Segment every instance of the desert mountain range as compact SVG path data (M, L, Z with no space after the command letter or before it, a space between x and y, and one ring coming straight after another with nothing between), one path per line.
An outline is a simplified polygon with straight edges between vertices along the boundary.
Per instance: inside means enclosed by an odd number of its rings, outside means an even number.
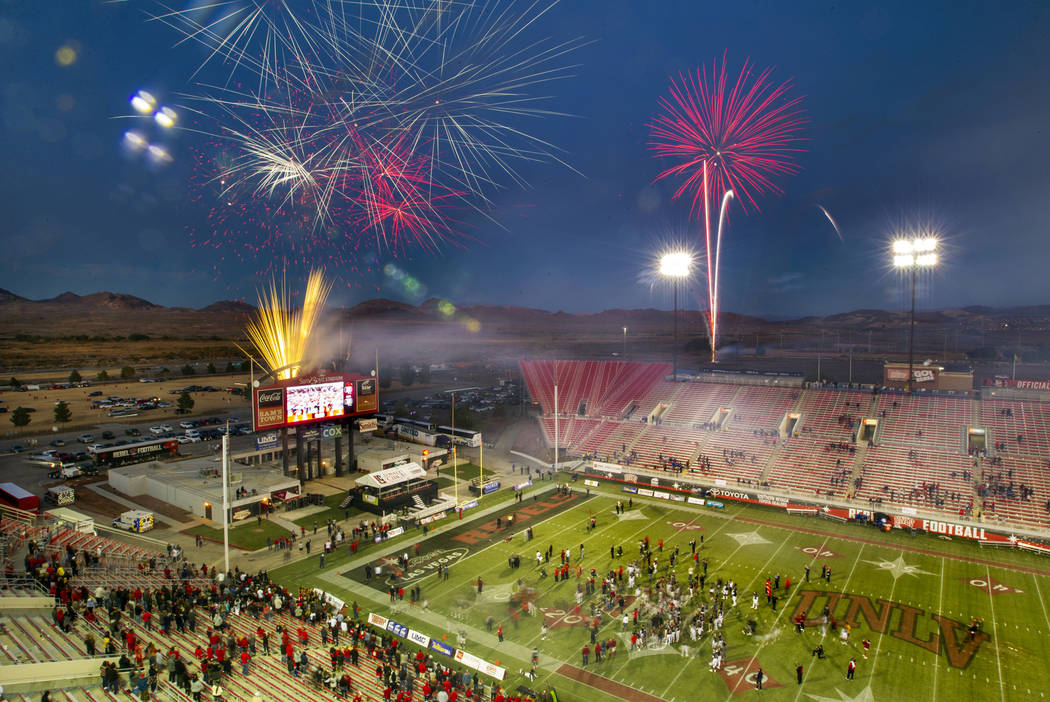
M218 301L200 309L161 306L131 295L103 292L82 296L67 292L50 299L31 300L0 288L0 336L27 334L46 336L95 335L113 336L116 329L173 338L239 338L245 322L256 307L240 301ZM371 321L410 326L456 323L474 319L490 333L522 333L533 329L552 330L562 328L615 329L626 326L634 332L664 331L671 322L671 311L651 309L613 309L591 314L572 314L517 306L465 305L448 314L448 305L434 298L417 305L377 297L351 307L329 310L330 321L357 324ZM726 333L750 333L796 328L865 331L900 327L906 320L907 312L863 309L821 317L770 320L727 312L721 319ZM957 328L989 331L1010 328L1042 331L1050 327L1050 305L998 308L980 306L920 312L916 322L924 327ZM702 313L696 310L680 311L680 322L687 327L702 324Z

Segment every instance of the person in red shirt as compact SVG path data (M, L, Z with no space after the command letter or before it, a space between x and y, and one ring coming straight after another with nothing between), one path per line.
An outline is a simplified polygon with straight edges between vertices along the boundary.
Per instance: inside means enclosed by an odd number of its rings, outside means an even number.
M240 659L242 668L242 674L247 675L249 674L249 668L250 656L247 650L243 650L240 655Z

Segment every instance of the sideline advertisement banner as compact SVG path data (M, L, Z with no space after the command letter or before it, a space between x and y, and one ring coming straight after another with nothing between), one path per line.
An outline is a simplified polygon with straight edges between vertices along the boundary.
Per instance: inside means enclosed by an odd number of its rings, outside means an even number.
M430 637L414 630L409 629L407 636L407 639L424 648L429 648Z
M623 471L623 466L616 464L596 461L592 463L595 470L597 470L615 474L621 474Z
M438 652L448 657L453 657L456 650L444 643L431 638L429 644L429 648Z
M734 489L717 487L707 489L707 499L702 499L690 496L685 499L689 503L719 509L724 508L724 500L754 504L795 512L815 513L838 520L853 521L859 517L869 521L874 519L873 510L866 509L834 507L814 501L804 502L792 498ZM987 544L1009 546L1050 555L1050 545L1017 536L1013 534L993 531L991 525L959 523L945 520L926 519L906 514L890 516L890 525L895 528L910 529L949 538L961 538ZM623 492L642 496L668 498L656 491L630 484L626 480L598 475L591 476L618 483ZM903 507L901 511L915 513L915 508ZM676 490L680 493L691 492L691 488ZM664 490L675 490L666 486Z

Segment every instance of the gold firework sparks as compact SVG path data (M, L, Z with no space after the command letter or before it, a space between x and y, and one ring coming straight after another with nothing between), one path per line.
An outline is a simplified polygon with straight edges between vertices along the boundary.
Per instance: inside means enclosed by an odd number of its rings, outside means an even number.
M258 351L264 363L277 379L286 380L299 375L313 329L320 315L332 285L324 280L323 270L313 270L309 275L301 309L293 309L287 287L283 280L279 287L276 280L271 280L268 289L260 290L258 316L247 325L246 334Z

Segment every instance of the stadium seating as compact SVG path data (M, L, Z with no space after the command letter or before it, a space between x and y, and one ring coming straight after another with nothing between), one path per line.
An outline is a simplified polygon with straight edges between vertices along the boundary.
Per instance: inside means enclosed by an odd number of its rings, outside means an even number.
M676 396L669 409L663 416L664 423L692 426L709 422L720 407L729 406L731 400L740 387L727 384L698 382L696 383L687 383Z
M570 454L660 470L662 458L672 457L696 471L702 456L710 462L704 476L713 480L766 482L773 488L841 497L848 493L856 500L894 502L952 515L981 512L993 519L1020 525L1046 527L1050 522L1046 506L1050 493L1050 403L951 395L884 393L828 388L792 388L688 381L675 383L666 380L668 365L616 361L558 362L561 445ZM541 426L548 445L553 443L553 360L521 363L529 391L542 410ZM988 457L967 455L966 435L969 427L985 427L988 431ZM873 446L856 446L854 430L864 418L878 419L879 426ZM784 440L772 436L790 410L802 413L798 436ZM977 490L982 466L989 475L1004 472L1003 484L993 481L994 493L982 499ZM697 428L712 419L721 406L733 411L721 430ZM644 421L661 403L668 406L654 425ZM1021 484L1034 492L1026 500L1020 497ZM1003 495L1011 481L1016 484L1012 497ZM567 404L561 404L563 386ZM576 415L582 407L588 416Z
M1013 454L1040 456L1050 455L1050 407L1045 403L995 399L984 399L981 404L981 419L984 425L992 430L992 441L1006 443L1006 452ZM1018 436L1022 437L1021 442L1017 441Z
M875 414L879 418L880 427L878 437L880 444L904 446L913 448L934 447L948 451L965 452L965 429L974 425L974 409L972 400L964 397L914 396L895 394L883 394L878 397Z
M849 452L829 447L829 442L802 437L785 439L766 478L771 487L791 490L809 497L834 495L840 497L851 491L854 457Z
M801 391L795 388L768 387L762 386L743 386L734 399L733 405L734 413L732 420L733 425L752 429L767 430L777 429L786 412L794 408L798 402Z
M870 393L851 392L817 389L810 389L803 393L799 410L802 414L800 435L813 438L840 441L850 441L857 424L861 418L868 416L872 397Z

